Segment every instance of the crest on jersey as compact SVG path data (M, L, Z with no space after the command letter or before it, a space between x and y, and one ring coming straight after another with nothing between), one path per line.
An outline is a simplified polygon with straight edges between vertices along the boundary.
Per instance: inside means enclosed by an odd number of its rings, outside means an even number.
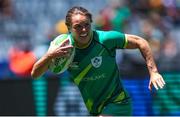
M92 62L93 67L97 68L101 66L102 62L102 56L97 56L99 57L95 57L91 59L91 64Z

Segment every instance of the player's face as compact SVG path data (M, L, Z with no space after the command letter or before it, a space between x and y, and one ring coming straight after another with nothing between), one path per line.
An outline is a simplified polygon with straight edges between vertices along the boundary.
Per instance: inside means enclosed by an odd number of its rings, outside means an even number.
M75 14L77 15L72 15L71 20L71 31L72 35L75 40L75 42L78 46L82 46L88 44L89 41L91 37L91 24L90 19L85 16L80 14Z

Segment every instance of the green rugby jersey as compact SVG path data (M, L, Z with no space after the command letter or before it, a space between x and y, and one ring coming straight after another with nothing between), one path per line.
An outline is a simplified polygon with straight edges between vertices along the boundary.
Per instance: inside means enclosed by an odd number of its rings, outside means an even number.
M119 33L121 32L111 31L102 31L94 30L93 33L93 38L90 45L86 48L82 49L75 48L75 56L73 62L70 66L68 70L72 76L71 78L74 83L78 86L87 108L89 110L90 114L95 115L100 114L104 106L108 104L108 103L117 102L121 101L127 98L128 98L127 94L124 90L120 80L119 77L119 72L116 63L115 57L116 49L118 48L122 48L122 49L126 46L127 42L125 38L125 34Z

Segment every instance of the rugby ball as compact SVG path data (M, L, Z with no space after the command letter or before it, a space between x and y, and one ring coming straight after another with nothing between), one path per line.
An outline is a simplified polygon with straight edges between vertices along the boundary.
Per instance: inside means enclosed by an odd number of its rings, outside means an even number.
M67 70L72 61L73 61L75 52L75 48L72 48L69 53L70 53L68 57L61 57L53 59L52 60L49 66L49 70L54 73L58 74L62 73L66 70ZM66 34L62 34L60 35L54 39L51 43L49 48L52 49L54 49L62 45L63 42L68 39L69 41L70 42L66 45L71 44L72 46L72 41L70 35Z

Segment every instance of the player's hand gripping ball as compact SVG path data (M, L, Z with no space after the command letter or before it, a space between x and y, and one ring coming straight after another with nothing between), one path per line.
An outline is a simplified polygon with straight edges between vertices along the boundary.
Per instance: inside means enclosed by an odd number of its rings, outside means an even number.
M70 49L70 50L68 58L67 56L65 57L61 57L53 59L52 60L52 61L49 67L49 70L53 72L54 73L59 74L63 72L68 69L69 66L73 60L75 52L75 48L74 48ZM70 43L67 43L72 45L72 41L70 35L66 34L61 34L61 35L55 38L51 43L50 48L53 49L54 49L62 45L63 42L68 39L69 40L68 42ZM65 44L64 46L66 46Z

